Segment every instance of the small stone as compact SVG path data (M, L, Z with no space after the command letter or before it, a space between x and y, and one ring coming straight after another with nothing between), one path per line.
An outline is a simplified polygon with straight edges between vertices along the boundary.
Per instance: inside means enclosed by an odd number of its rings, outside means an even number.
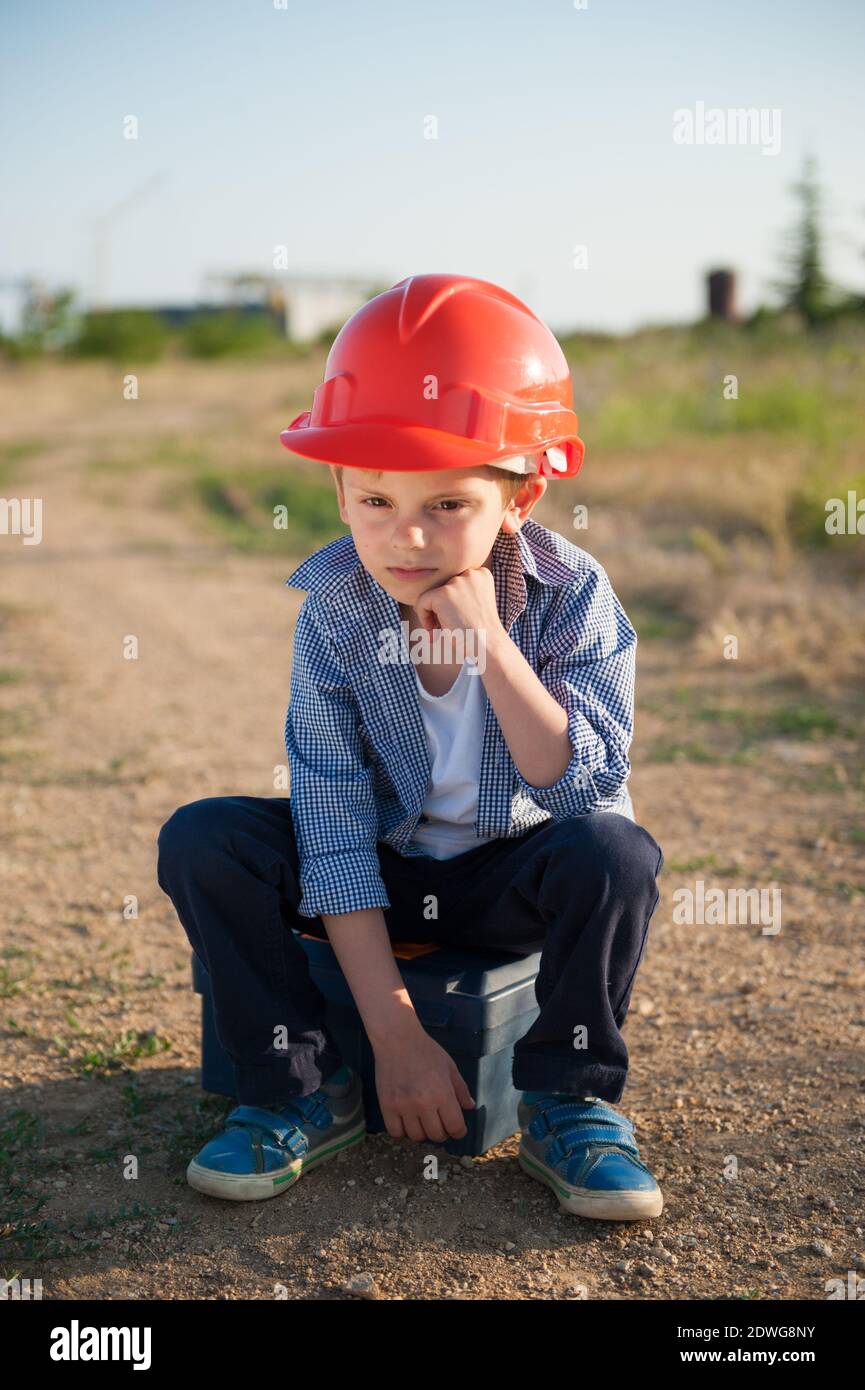
M343 1292L367 1299L376 1299L380 1297L380 1291L372 1276L364 1273L352 1276L340 1286Z
M654 1268L645 1261L636 1261L633 1266L633 1273L638 1276L648 1278L653 1278L656 1272Z
M831 1248L824 1240L817 1240L807 1244L804 1248L805 1252L819 1255L825 1258L830 1258L834 1255Z

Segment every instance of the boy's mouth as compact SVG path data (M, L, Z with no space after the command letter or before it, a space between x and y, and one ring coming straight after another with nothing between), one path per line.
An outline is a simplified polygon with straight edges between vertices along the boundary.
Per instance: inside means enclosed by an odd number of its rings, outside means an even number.
M434 572L433 567L388 567L388 572L399 578L412 578L429 574Z

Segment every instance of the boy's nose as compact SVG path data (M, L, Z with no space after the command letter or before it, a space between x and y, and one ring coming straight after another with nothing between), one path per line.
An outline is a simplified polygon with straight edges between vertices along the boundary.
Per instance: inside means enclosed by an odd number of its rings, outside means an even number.
M424 535L422 526L418 524L410 524L401 527L392 534L392 544L396 553L411 549L421 548L424 543Z

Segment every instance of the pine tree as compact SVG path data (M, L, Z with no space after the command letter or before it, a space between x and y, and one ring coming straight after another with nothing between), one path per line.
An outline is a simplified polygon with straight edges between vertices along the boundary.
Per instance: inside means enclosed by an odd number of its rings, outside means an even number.
M816 162L811 155L805 157L801 178L791 187L799 205L799 218L788 234L789 249L783 257L788 275L775 286L783 296L783 307L795 309L810 328L825 318L832 308L832 287L823 269L823 241L821 228L822 198L817 178Z

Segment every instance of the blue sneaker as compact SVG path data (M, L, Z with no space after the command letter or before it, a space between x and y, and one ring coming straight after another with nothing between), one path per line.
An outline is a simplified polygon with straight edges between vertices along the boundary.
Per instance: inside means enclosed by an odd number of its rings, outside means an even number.
M517 1159L524 1171L553 1190L562 1209L575 1215L604 1220L639 1220L661 1215L664 1199L656 1179L639 1159L633 1123L606 1102L593 1098L525 1091L517 1108L522 1135Z
M312 1167L364 1139L366 1132L361 1077L345 1065L320 1089L275 1108L238 1105L227 1114L224 1130L205 1145L188 1164L187 1180L193 1188L208 1195L240 1201L268 1199L284 1192Z

